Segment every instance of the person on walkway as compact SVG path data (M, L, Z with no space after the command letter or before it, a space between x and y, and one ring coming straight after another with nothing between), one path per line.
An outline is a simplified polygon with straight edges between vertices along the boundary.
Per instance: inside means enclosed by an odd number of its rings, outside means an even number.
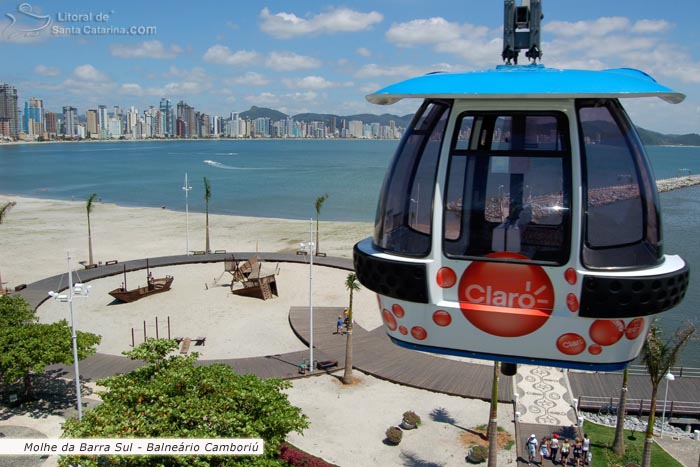
M582 448L582 444L580 439L576 437L575 443L573 447L573 460L574 466L579 467L581 467Z
M543 436L540 442L539 449L540 461L540 465L544 466L544 461L549 455L549 449L547 437Z
M582 458L584 462L584 465L588 465L589 461L588 460L588 455L590 451L590 440L587 435L588 434L584 433L584 437L582 441Z
M561 456L560 461L562 465L567 466L571 447L568 439L565 438L562 443L561 446Z
M344 323L343 318L339 315L337 319L336 325L337 327L336 334L343 334L343 327Z
M528 465L535 461L535 455L537 450L538 442L535 434L531 434L526 443L527 450L528 454Z
M553 464L556 464L557 452L558 454L559 448L559 443L558 434L554 432L551 439L549 444L550 452L550 458Z

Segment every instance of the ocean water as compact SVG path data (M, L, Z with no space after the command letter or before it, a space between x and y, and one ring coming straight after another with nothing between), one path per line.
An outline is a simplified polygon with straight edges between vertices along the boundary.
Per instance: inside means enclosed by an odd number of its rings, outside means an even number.
M272 140L224 141L176 141L0 145L0 193L52 199L85 200L94 191L102 201L127 206L165 207L184 212L183 174L188 173L190 187L189 208L193 211L205 211L203 177L207 176L211 185L210 213L297 219L315 218L314 202L319 195L329 193L320 217L324 220L353 221L373 221L379 192L385 172L399 141L323 140ZM661 194L665 249L666 254L680 254L691 266L691 283L684 303L661 316L660 325L669 332L689 319L700 326L697 316L700 306L700 250L697 246L700 235L700 186ZM647 147L656 178L668 178L682 175L681 169L688 169L694 174L700 173L700 147ZM687 346L680 358L680 365L700 367L700 339Z
M321 141L273 140L252 140L236 141L224 140L219 141L174 141L95 143L67 143L0 146L0 192L43 198L84 200L94 191L102 201L128 206L166 207L175 210L185 211L185 198L182 188L186 171L191 189L189 196L189 210L203 212L205 208L203 178L207 177L211 186L210 213L301 219L315 218L315 199L325 193L330 194L322 209L323 220L373 221L377 195L386 169L398 141L362 141L340 140Z

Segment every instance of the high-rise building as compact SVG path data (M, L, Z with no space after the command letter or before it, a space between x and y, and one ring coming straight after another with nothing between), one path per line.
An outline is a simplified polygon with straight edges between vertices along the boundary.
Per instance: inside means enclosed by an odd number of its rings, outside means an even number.
M196 130L197 125L196 120L195 109L187 104L183 101L180 101L177 105L177 121L176 136L183 138L188 138L197 135Z
M0 83L0 136L16 139L20 131L20 121L18 105L17 106L18 97L16 88L6 83Z
M86 112L86 125L87 137L93 139L99 139L99 114L97 109L91 109Z
M46 128L46 132L51 136L55 136L58 132L58 123L57 114L53 112L46 112L45 114Z
M174 136L175 132L174 133L173 112L171 101L168 99L162 98L160 102L160 110L162 122L161 125L163 129L163 133L162 136L169 137Z
M107 112L106 105L99 105L97 110L98 114L98 130L107 130L109 117Z
M78 137L78 123L77 108L69 106L63 106L63 134L67 137Z
M209 115L202 112L199 116L199 131L198 135L203 138L207 138L211 136L211 119Z
M23 115L23 130L27 135L38 136L43 135L45 128L43 103L42 99L30 98L30 100L25 102L25 109Z

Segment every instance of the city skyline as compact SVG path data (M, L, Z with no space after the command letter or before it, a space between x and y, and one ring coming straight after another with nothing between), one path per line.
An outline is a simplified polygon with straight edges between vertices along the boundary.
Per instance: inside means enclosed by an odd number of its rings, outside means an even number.
M87 109L82 116L78 114L78 108L63 105L61 114L45 110L42 99L33 97L24 102L24 111L22 111L16 88L9 83L0 83L0 138L27 141L72 140L104 140L127 139L132 140L177 138L321 138L399 139L404 129L392 119L387 120L388 115L370 116L369 122L357 119L361 116L311 115L296 119L273 109L260 109L254 112L254 106L247 112L231 112L230 117L211 116L180 100L175 107L169 99L162 98L158 106L150 106L142 112L133 106L125 110L116 104L110 114L105 104L99 104L96 109ZM375 120L384 120L384 124Z
M414 112L420 103L410 99L388 107L369 105L364 96L394 82L432 71L465 71L489 68L500 64L502 2L485 2L454 10L452 2L439 0L428 5L412 0L377 3L358 1L347 7L330 3L298 6L277 2L224 6L210 2L179 6L175 15L152 4L140 4L127 0L115 8L106 2L62 2L60 7L47 1L28 4L32 11L18 11L20 3L4 3L0 27L3 56L8 66L0 79L18 88L20 111L31 98L43 100L45 108L58 113L65 106L75 107L82 116L101 105L139 108L140 113L166 98L175 103L182 101L210 116L227 116L254 106L275 108L290 115L307 112L349 115L361 113L405 115ZM688 97L684 103L673 106L655 99L623 100L636 125L669 134L700 133L700 60L697 50L688 46L697 38L693 21L700 8L695 2L680 1L672 10L656 4L641 4L627 0L610 4L597 0L584 3L544 1L543 39L544 66L579 68L638 67Z

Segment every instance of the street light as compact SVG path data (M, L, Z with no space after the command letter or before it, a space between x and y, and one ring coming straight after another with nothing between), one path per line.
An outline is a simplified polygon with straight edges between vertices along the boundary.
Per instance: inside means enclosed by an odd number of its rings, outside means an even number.
M675 380L674 376L669 370L664 377L666 380L666 385L664 401L662 416L660 436L662 437L663 435L665 420L665 414L667 401L668 393L669 382Z
M307 243L300 243L301 249L305 251L307 248L310 259L309 288L309 315L310 329L309 352L309 357L308 370L313 371L314 360L313 357L313 302L312 298L313 282L313 259L315 252L315 244L313 241L313 219L310 219L310 241Z
M184 186L181 188L185 191L186 209L186 255L190 254L189 253L189 236L188 205L188 194L192 187L188 185L187 172L185 175Z
M61 294L51 291L47 294L59 302L69 302L72 335L71 333L74 366L76 393L77 400L76 401L78 413L78 419L82 420L82 409L81 390L80 386L76 328L75 328L73 308L73 298L76 297L88 298L87 297L92 286L87 286L79 282L74 285L72 280L71 259L70 253L67 254L68 272L68 294Z

